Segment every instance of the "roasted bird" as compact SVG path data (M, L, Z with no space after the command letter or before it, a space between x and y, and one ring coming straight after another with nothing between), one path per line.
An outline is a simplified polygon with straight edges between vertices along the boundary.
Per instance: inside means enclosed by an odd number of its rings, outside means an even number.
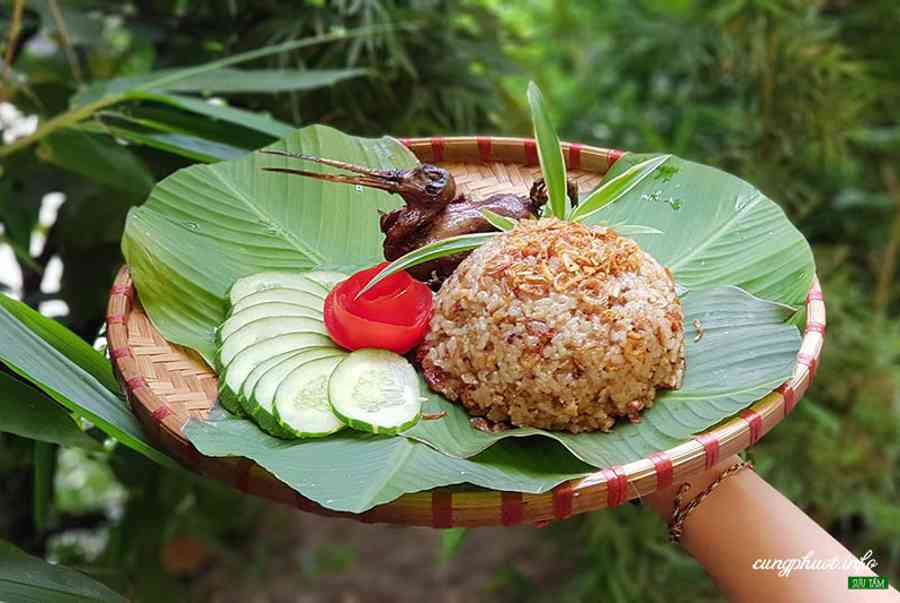
M534 182L527 197L511 193L499 193L481 199L458 193L454 178L446 169L430 164L423 164L407 170L375 170L336 160L264 149L261 153L284 156L317 163L345 170L353 174L328 174L299 169L272 167L262 168L268 171L299 175L334 182L371 187L400 195L406 206L380 215L380 229L385 235L383 247L385 259L392 261L417 248L448 237L497 230L484 217L482 210L489 210L499 215L518 220L538 217L548 198L544 181L540 178ZM448 277L468 253L461 253L409 268L410 275L437 288ZM575 206L578 195L577 186L571 179L568 183L568 195Z

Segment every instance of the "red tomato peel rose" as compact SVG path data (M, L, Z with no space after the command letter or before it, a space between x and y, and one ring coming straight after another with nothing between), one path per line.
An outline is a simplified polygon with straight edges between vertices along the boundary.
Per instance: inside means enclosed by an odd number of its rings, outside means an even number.
M414 279L405 272L395 274L383 280L357 299L357 294L371 279L387 266L389 262L383 262L375 267L359 272L337 285L327 296L324 306L324 321L332 338L339 346L352 350L367 348L384 349L404 354L422 340L428 327L432 309L432 292L428 286Z

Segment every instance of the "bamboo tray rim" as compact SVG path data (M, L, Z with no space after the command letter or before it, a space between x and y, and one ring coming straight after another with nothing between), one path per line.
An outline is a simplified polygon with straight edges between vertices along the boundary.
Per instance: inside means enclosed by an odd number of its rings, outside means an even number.
M110 293L107 315L109 354L129 403L151 439L193 471L230 484L246 492L323 515L350 517L361 521L431 526L437 528L527 524L541 525L592 510L616 506L688 478L716 464L718 460L747 449L790 414L809 387L815 375L825 337L826 308L817 276L806 298L806 323L792 378L733 417L671 449L656 452L643 459L597 471L585 477L565 482L542 494L536 494L453 487L408 494L360 514L331 511L306 498L248 459L233 457L207 457L199 453L180 431L186 419L177 413L147 383L154 378L154 367L137 361L129 336L129 323L143 314L127 266L120 268ZM532 168L538 165L535 140L505 137L464 136L400 139L423 163L516 164ZM603 175L624 151L563 142L562 146L568 169ZM198 366L189 374L202 376L203 368L212 376L201 388L215 397L215 379L211 369L197 365L198 357L191 351L166 343L171 349L164 360L179 366Z

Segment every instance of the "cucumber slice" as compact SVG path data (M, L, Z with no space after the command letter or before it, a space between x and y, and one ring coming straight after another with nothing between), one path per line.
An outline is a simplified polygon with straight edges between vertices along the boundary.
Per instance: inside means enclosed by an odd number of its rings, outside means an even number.
M286 317L291 316L303 316L320 320L324 320L322 312L312 308L288 303L276 302L268 302L254 305L231 315L219 328L217 334L219 343L248 323L264 318L278 316Z
M319 345L333 345L323 321L319 319L297 316L292 317L269 317L256 320L245 325L234 332L222 342L219 352L219 361L221 367L228 367L237 354L254 344L287 333L313 333L324 337L326 343Z
M264 303L287 303L304 306L322 312L324 305L324 298L318 296L305 291L301 291L294 289L278 288L261 291L251 294L239 300L232 306L230 314L233 315L243 311L250 307Z
M236 281L232 287L229 296L230 302L233 306L240 300L249 295L262 291L278 288L284 288L305 291L325 299L321 287L303 276L303 273L293 272L261 272L244 277Z
M245 365L246 361L242 359L242 354L239 353L231 365L239 364L230 373L227 369L222 372L219 383L219 400L222 406L234 414L241 416L247 416L247 412L242 401L242 385L246 371ZM292 351L276 355L274 358L281 359L297 352Z
M386 350L372 349L362 349L350 353L334 371L329 382L329 397L334 411L338 418L352 428L373 433L396 434L413 426L419 419L421 412L421 402L418 377L414 368L404 357Z
M224 370L220 373L219 400L222 406L234 414L243 416L244 412L238 395L244 380L256 365L274 356L288 352L294 352L313 347L329 347L334 345L330 339L317 333L289 333L267 339L254 344L248 345L236 351L234 356ZM235 364L239 359L241 363Z
M300 351L294 350L279 354L261 362L254 368L244 381L238 394L240 400L243 407L247 410L246 404L250 401L254 389L259 380L267 371L286 359L301 353L309 349L319 349L317 348L304 348Z
M346 427L335 415L329 402L329 379L336 366L344 359L343 355L333 357L323 358L302 364L289 373L279 385L274 398L274 415L280 427L294 436L302 438L327 436Z
M303 274L305 277L319 285L325 289L326 293L330 292L336 285L342 281L348 279L347 275L339 272L329 271L314 271Z
M292 355L273 366L259 377L249 396L245 394L243 401L243 407L262 429L274 435L285 437L295 437L292 433L285 430L279 426L274 415L274 402L277 390L281 384L290 373L299 367L309 362L322 358L335 357L339 359L345 356L347 352L331 347L321 347L319 348L308 348ZM249 376L244 385L249 389Z

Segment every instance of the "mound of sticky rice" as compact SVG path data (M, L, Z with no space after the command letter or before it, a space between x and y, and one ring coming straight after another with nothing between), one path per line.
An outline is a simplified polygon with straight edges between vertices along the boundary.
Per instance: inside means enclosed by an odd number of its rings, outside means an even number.
M641 410L653 406L657 388L679 388L684 368L683 313L671 273L631 240L617 235L613 229L587 226L553 219L523 220L518 226L483 245L465 259L437 293L429 331L417 354L430 388L465 406L470 414L500 423L576 432L612 429L618 416L638 421Z

